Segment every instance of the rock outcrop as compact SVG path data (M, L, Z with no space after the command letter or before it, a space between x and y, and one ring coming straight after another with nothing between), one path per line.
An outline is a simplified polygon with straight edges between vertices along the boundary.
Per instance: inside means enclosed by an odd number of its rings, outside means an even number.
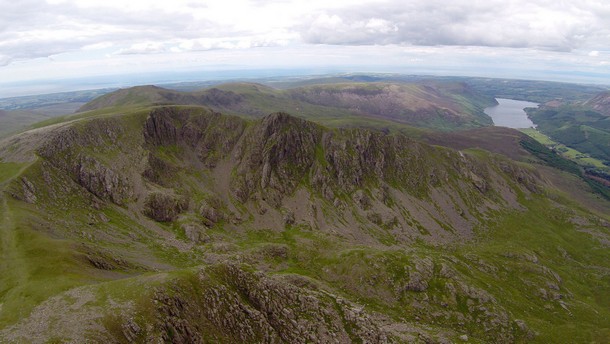
M37 150L38 154L55 167L63 171L68 175L79 185L101 199L110 201L116 204L123 204L134 198L135 175L139 173L137 164L134 166L134 160L138 159L137 153L141 151L134 146L130 147L130 141L118 139L126 134L123 122L115 119L87 121L80 126L72 126L59 129L42 145ZM130 153L119 153L120 159L113 159L106 161L109 155L117 155L117 151Z
M153 219L160 222L170 222L176 219L177 216L188 207L188 202L186 199L162 192L153 192L146 197L145 202L144 214Z
M145 319L153 317L152 325L119 318L114 320L124 324L120 333L114 333L118 341L143 342L202 343L210 341L240 343L345 343L357 341L372 343L388 343L395 342L378 321L362 310L359 306L337 296L295 285L280 277L273 277L260 273L250 273L233 264L220 264L202 269L193 279L175 281L157 288L152 297L154 310L144 309L128 315L130 319Z

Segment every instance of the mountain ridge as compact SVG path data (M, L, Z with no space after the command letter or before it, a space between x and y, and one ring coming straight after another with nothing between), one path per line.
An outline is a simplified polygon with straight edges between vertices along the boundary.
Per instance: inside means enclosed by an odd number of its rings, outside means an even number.
M227 115L208 108L189 106L156 106L110 109L4 140L0 148L1 165L16 170L2 181L2 217L13 219L2 228L5 257L18 257L4 260L0 338L25 341L52 336L77 341L102 338L109 341L149 342L153 340L243 342L315 341L446 342L466 335L474 340L512 343L555 339L569 334L574 313L585 330L578 341L605 336L603 302L586 299L594 289L604 296L608 291L597 272L606 269L601 241L607 236L603 218L568 204L545 176L532 165L480 150L455 150L427 144L406 136L362 129L330 128L283 113L273 113L255 121ZM42 252L71 277L43 268L36 252ZM49 317L59 306L77 309L79 317ZM599 290L586 283L598 281ZM48 287L37 289L38 280Z
M380 83L356 83L316 85L284 90L274 89L268 86L252 83L238 83L219 85L199 91L183 92L163 89L155 86L144 86L119 90L100 97L82 107L79 111L88 111L107 107L127 105L197 105L208 106L218 111L257 118L280 109L288 110L298 116L309 119L336 119L343 116L374 118L417 126L450 129L491 125L492 121L483 111L486 106L495 104L495 99L486 97L476 93L463 83L440 83L396 84Z

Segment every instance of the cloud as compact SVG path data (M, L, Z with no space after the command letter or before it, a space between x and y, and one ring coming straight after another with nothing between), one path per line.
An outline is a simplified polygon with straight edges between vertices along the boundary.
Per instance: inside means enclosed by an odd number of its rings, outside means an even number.
M482 2L473 2L469 0L460 0L448 2L443 0L430 0L426 1L392 1L326 11L312 15L307 22L300 24L298 28L306 42L318 44L371 45L379 44L483 46L521 48L534 48L546 50L569 51L585 46L603 45L610 35L610 23L607 19L610 14L610 6L597 1L557 2L542 0L515 1L493 0ZM367 25L367 23L378 23L378 26ZM377 31L370 28L382 28Z
M7 57L8 61L32 59L79 51L103 50L111 46L115 47L117 54L157 54L163 52L182 52L215 49L244 49L256 47L284 45L300 38L299 34L289 29L290 18L278 15L275 8L268 6L264 13L253 7L247 0L206 3L185 0L163 1L83 0L79 1L59 0L36 0L8 1L0 0L0 7L4 8L0 13L0 52ZM294 11L293 16L299 15Z
M496 0L481 1L461 0L364 0L356 3L350 0L229 0L225 1L161 0L0 0L0 64L5 72L12 66L29 67L16 61L49 62L47 58L74 63L79 58L90 58L101 65L131 61L135 64L148 65L156 61L202 61L210 56L231 59L232 63L247 66L252 62L252 56L260 56L261 61L271 60L272 56L262 56L266 48L278 47L274 62L294 63L296 52L317 53L303 59L307 62L315 58L319 65L352 59L348 52L358 51L360 61L375 64L429 61L431 53L438 57L438 63L452 59L456 65L468 59L476 59L482 50L488 58L499 58L500 54L516 59L522 58L524 50L550 61L565 53L579 55L574 64L582 64L582 59L599 60L594 51L607 52L607 44L610 40L610 6L606 1ZM409 49L408 55L396 55L399 49ZM229 56L246 56L242 62ZM514 48L518 48L514 54L507 53Z
M115 53L121 55L142 54L149 54L162 53L167 51L167 49L162 43L154 42L146 42L142 43L132 44L129 48L121 49Z
M385 44L391 43L398 30L398 25L390 21L377 17L357 19L345 19L336 14L330 15L325 13L320 15L311 22L304 33L304 38L306 42L315 43L346 45Z
M0 6L4 9L0 14L0 52L14 60L39 58L73 51L103 49L109 46L122 46L125 53L137 51L155 53L153 47L163 45L177 37L192 38L223 32L223 25L204 20L196 20L192 12L176 3L174 8L156 6L154 2L131 1L121 5L115 0L99 1L43 1L39 0L7 1L0 0Z
M11 58L8 56L0 54L0 66L4 66L8 65L11 61Z
M246 49L264 47L272 47L283 46L287 44L287 40L269 38L265 37L247 36L249 37L220 38L208 39L210 38L188 39L163 43L159 42L145 42L133 44L126 48L120 49L113 54L118 55L138 55L168 53L195 52L217 50L227 50Z

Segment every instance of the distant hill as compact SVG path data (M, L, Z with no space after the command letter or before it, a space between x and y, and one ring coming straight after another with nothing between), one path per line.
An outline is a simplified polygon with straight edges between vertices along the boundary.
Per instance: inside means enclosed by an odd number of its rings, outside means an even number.
M367 84L337 84L317 86L311 86L289 90L291 97L312 104L346 109L361 114L424 127L433 127L438 129L472 127L492 124L491 120L482 112L485 107L495 104L495 100L484 96L473 91L465 84L459 83L431 83L409 84L369 83Z
M268 84L281 89L295 88L314 85L359 82L376 82L412 84L431 83L465 83L476 92L489 97L522 100L543 103L556 99L570 102L586 100L601 92L608 90L608 86L596 85L587 85L568 83L533 80L503 79L495 78L468 77L448 76L418 75L387 74L352 74L313 78L302 78L294 80L273 80L267 81Z
M42 113L29 110L0 110L0 138L8 135L17 131L21 129L25 129L28 125L53 117Z
M499 79L483 78L465 78L467 83L476 91L487 95L491 95L498 98L504 98L529 101L540 103L544 103L556 99L560 99L566 102L573 102L584 101L595 95L608 89L608 86L586 85L567 83L532 80Z
M180 92L153 86L145 86L119 90L95 99L78 110L87 111L108 107L180 104L185 105L204 105L223 112L252 117L261 117L274 111L289 111L295 115L325 123L336 121L349 122L351 118L367 118L422 127L448 130L477 127L491 125L493 121L482 111L486 107L496 103L494 99L477 93L462 83L435 83L405 84L379 83L349 83L316 85L280 90L259 84L247 83L224 84L196 92Z
M114 89L99 89L97 90L89 90L27 96L4 98L0 99L0 110L5 114L0 116L0 137L25 129L32 124L58 116L72 114L87 102L101 95L111 91Z
M148 85L146 86L138 86L125 89L120 89L110 93L98 97L79 108L76 112L81 112L110 107L156 104L169 102L168 98L172 98L171 94L180 94L179 92L167 90L153 85Z

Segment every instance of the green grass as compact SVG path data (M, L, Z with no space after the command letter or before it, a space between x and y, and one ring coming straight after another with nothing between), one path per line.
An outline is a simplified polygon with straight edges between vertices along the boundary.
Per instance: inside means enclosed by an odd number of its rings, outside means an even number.
M3 198L0 207L0 214L2 221L0 228L1 247L0 280L0 302L3 306L0 315L0 328L10 324L26 316L32 308L51 296L76 286L93 282L90 278L84 277L85 264L73 255L72 242L68 241L53 239L43 232L27 228L24 221L31 216L30 210L15 202Z
M540 343L561 342L568 337L574 342L589 342L609 334L608 320L610 316L610 286L601 271L610 267L610 252L586 234L576 231L573 225L568 222L571 214L560 208L553 207L548 201L538 198L525 202L530 210L526 212L518 212L507 216L498 221L497 227L489 232L486 238L476 244L458 248L457 255L475 254L499 268L501 272L491 275L477 272L476 277L517 316L531 324L540 334L535 341ZM559 306L557 301L543 301L536 294L537 288L544 287L547 282L558 283L561 288L561 293L571 295L564 299L571 311L571 315ZM535 263L513 258L507 258L507 254L523 255L523 253L536 256L539 262ZM563 279L560 284L546 269L554 271ZM524 281L535 281L534 286L527 286ZM550 305L551 309L546 309L544 305Z
M48 211L16 200L3 192L5 184L22 173L26 173L29 180L39 185L45 181L37 180L35 172L41 167L39 163L22 164L2 163L0 189L0 232L0 303L2 307L0 313L0 329L27 316L32 309L43 301L52 296L77 286L93 283L101 279L91 273L91 268L82 254L78 253L73 240L60 239L50 232L54 226L52 218L53 211ZM83 203L82 195L72 195L62 200L64 204L61 213L65 214L66 208L70 210L71 220L76 221L83 216L81 207ZM38 190L37 196L38 202L51 203L46 192ZM69 223L64 221L64 226Z
M528 140L523 140L520 142L521 146L533 155L540 159L544 162L550 166L558 169L564 171L572 173L581 177L582 173L578 165L574 162L559 155L534 139L530 139Z
M22 171L28 164L21 163L5 162L0 162L0 185L8 181L18 175L20 171Z
M537 130L533 128L523 128L525 129L520 129L520 131L535 139L539 142L545 145L551 145L558 144L547 136L541 133Z

